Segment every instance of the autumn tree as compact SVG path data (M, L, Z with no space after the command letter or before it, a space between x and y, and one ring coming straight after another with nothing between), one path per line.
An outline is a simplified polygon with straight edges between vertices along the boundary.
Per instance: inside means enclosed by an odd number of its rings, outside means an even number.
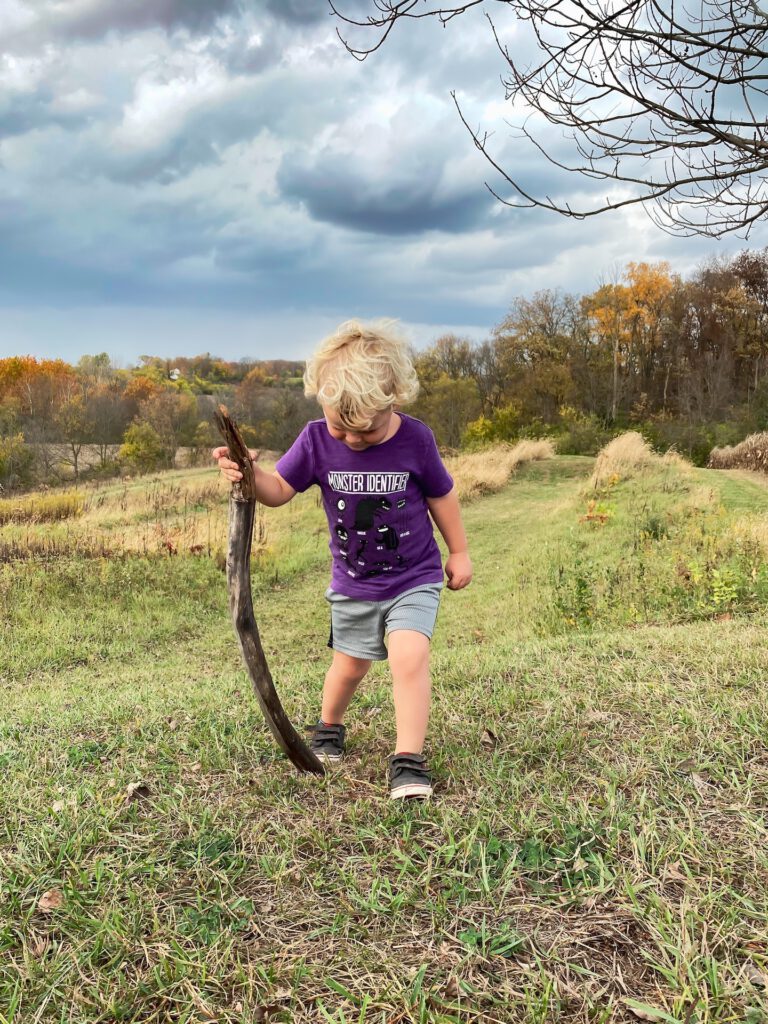
M34 455L21 433L14 435L9 434L0 436L0 492L30 485L32 483L34 468Z
M542 290L529 299L520 297L514 301L509 313L494 330L499 362L504 369L506 380L504 392L520 401L524 416L551 422L557 418L558 409L574 398L574 385L571 370L572 341L577 310L571 298L557 291Z
M416 416L425 420L434 432L438 444L445 447L459 447L466 425L480 414L481 405L476 384L472 378L463 376L453 378L443 371L438 377L430 382L430 386L422 392L409 410Z
M121 442L125 431L131 419L131 408L124 396L124 392L118 380L113 380L89 389L86 399L87 416L92 429L90 442L96 446L101 469L105 470L112 458L112 453Z
M147 422L135 421L126 430L124 440L118 454L119 461L136 472L143 473L151 472L168 463L168 453L162 439L156 430Z
M165 389L151 395L141 402L135 422L148 425L152 428L159 439L163 450L165 463L169 467L173 466L176 452L179 447L192 445L198 422L197 413L197 404L194 396L172 389Z
M65 443L68 454L68 460L73 468L75 481L79 481L80 469L80 457L83 446L93 437L93 425L89 417L89 412L84 395L80 393L73 392L64 399L57 411L55 420L58 438Z
M750 371L746 397L748 403L768 378L768 248L756 252L744 251L737 255L731 266L732 271L744 290L751 303L749 319L745 332L746 337L741 345L744 356L750 362Z

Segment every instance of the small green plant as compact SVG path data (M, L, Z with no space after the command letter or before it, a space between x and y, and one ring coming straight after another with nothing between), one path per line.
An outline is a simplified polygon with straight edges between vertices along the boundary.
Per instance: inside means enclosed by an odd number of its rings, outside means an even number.
M498 926L490 928L484 916L480 928L471 927L459 933L458 937L460 941L469 947L477 950L485 957L495 956L509 958L527 947L527 939L513 928L508 922L503 922Z

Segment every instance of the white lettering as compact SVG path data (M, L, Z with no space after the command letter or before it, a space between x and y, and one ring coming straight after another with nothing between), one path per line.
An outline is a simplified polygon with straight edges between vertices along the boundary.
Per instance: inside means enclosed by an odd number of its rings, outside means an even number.
M366 494L380 494L400 492L405 491L409 477L409 472L354 473L339 471L329 471L327 475L328 484L332 490L345 493Z

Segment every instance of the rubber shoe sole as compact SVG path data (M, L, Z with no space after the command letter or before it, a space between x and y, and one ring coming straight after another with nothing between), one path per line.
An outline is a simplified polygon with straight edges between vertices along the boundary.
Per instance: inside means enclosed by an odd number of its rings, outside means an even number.
M433 791L432 786L420 785L404 785L390 792L390 799L394 800L399 799L416 799L427 800L432 797Z
M424 755L403 754L390 756L389 767L390 799L417 799L426 800L432 797L433 792L430 776Z
M344 759L344 754L333 755L321 752L313 751L320 761L333 765L341 763Z
M342 725L334 725L326 726L319 722L310 728L313 734L310 744L310 749L318 758L322 762L332 765L337 764L343 760L345 751L346 728Z

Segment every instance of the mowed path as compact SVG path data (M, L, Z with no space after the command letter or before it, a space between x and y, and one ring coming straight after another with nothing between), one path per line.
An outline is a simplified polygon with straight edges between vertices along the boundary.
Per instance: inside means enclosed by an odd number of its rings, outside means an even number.
M622 1021L764 1021L768 924L768 751L766 615L681 624L541 633L549 609L540 585L584 509L576 495L591 462L570 458L524 471L506 490L469 506L465 514L477 574L470 589L445 594L434 644L434 708L428 749L436 781L436 800L427 806L393 806L387 799L385 771L394 733L386 665L378 665L352 705L348 762L322 780L299 777L277 751L248 691L226 613L222 575L189 578L197 586L222 588L209 602L184 603L184 629L171 600L156 611L157 643L144 619L133 646L104 638L102 654L3 677L0 867L0 1021L293 1021L297 1022ZM315 720L327 658L326 566L319 564L302 578L259 594L257 614L280 693L297 724ZM727 500L757 508L758 485L737 481ZM40 908L43 894L55 892L57 907Z

